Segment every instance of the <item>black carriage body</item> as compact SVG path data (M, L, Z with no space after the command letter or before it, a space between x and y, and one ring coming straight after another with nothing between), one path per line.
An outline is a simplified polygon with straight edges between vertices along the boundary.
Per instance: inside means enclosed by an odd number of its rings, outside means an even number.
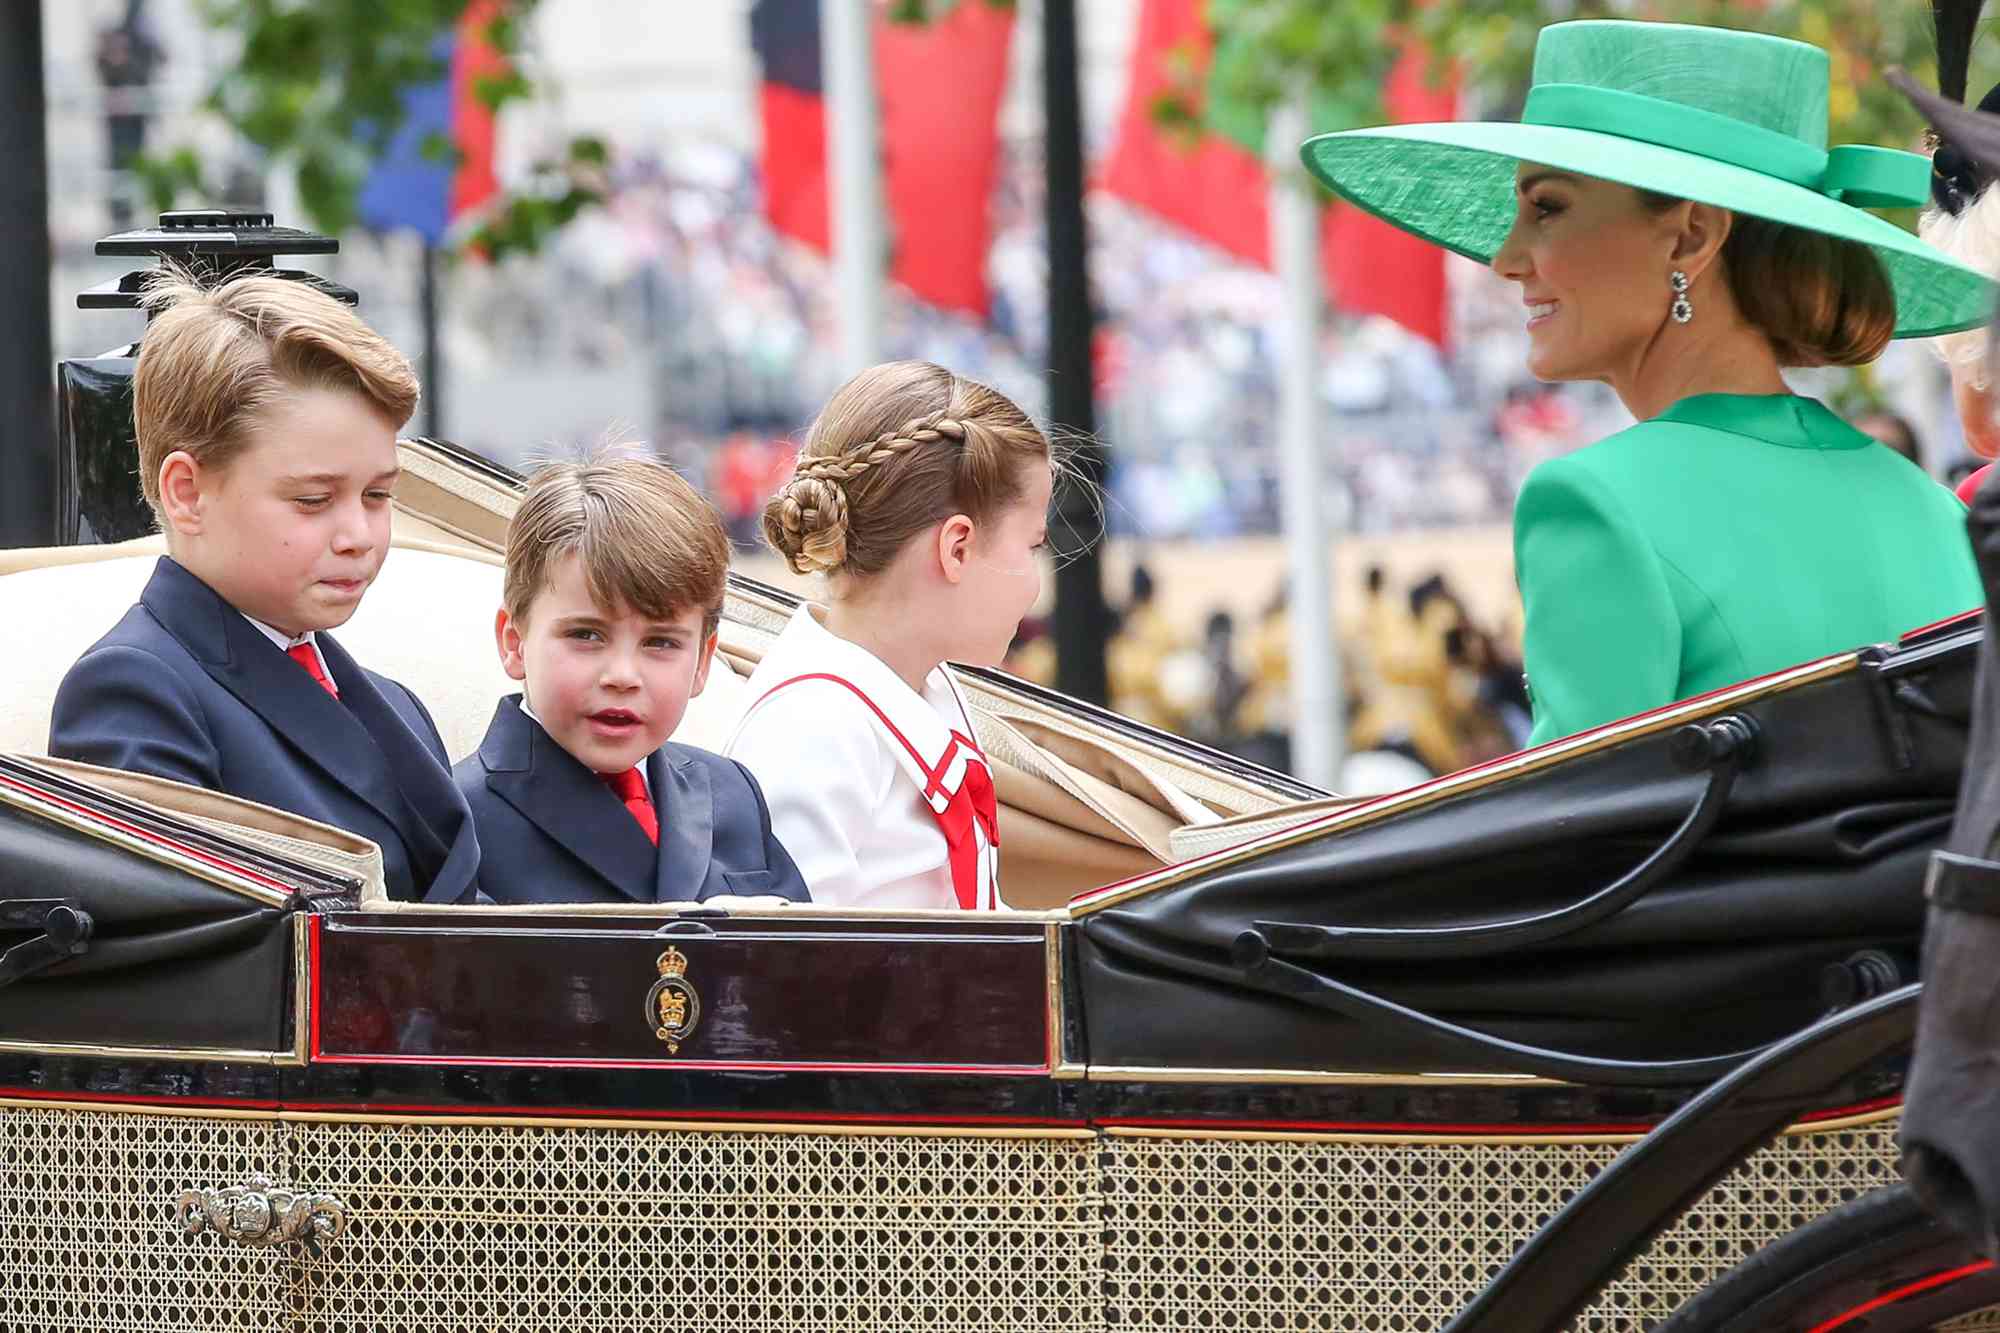
M85 792L27 763L0 773L0 895L74 899L93 919L87 952L0 988L0 1131L10 1183L0 1266L20 1276L8 1316L82 1328L159 1309L157 1282L235 1282L233 1303L192 1298L158 1327L215 1327L267 1301L276 1328L642 1327L670 1310L688 1327L1110 1327L1238 1318L1359 1328L1645 1328L1755 1248L1892 1176L1903 1033L1892 1013L1855 1040L1788 1047L1751 1093L1721 1097L1675 1062L1774 1044L1907 966L1921 922L1922 857L1942 838L1959 769L1979 626L1967 622L1753 683L1191 861L1041 914L911 916L363 909L337 879ZM1515 926L1591 897L1669 843L1715 775L1674 752L1684 727L1744 718L1756 739L1716 821L1670 876L1606 918L1522 944ZM325 1195L345 1209L348 1231L328 1246L247 1248L173 1230L177 1197L214 1200L262 1175L284 1201ZM1243 963L1242 936L1261 932L1293 970L1382 1006L1332 1009ZM141 1163L91 1211L63 1213L65 1180L103 1180L112 1162ZM1521 1256L1532 1278L1481 1291L1566 1202L1573 1208ZM1603 1078L1550 1077L1551 1058L1605 1062ZM1609 1215L1584 1187L1611 1163L1620 1186ZM66 1275L46 1262L55 1249L99 1255ZM1307 948L1319 930L1382 932ZM1644 1145L1676 1113L1699 1123ZM1565 1236L1605 1263L1579 1266Z

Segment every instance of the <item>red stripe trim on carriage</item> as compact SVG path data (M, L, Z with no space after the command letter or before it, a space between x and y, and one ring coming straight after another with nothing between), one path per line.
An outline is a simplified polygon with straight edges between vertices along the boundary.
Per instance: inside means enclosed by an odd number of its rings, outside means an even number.
M1084 1120L1053 1117L953 1114L830 1112L779 1110L738 1111L550 1106L379 1102L281 1101L258 1099L55 1091L0 1086L0 1099L38 1100L91 1103L113 1109L120 1104L223 1110L231 1109L337 1114L433 1116L442 1119L497 1116L544 1119L577 1119L792 1123L934 1125L1084 1128Z
M635 1059L422 1055L394 1054L315 1054L313 1063L377 1065L411 1064L438 1067L494 1067L725 1072L736 1071L765 1073L794 1071L804 1073L914 1074L974 1075L998 1077L1044 1077L1049 1073L1047 1065L1008 1065L783 1061L720 1061L680 1060L673 1058Z
M1952 626L1973 621L1983 614L1985 608L1973 608L1906 631L1898 636L1897 643L1903 643L1920 636Z
M304 1017L308 1024L308 1060L320 1059L321 972L320 952L323 917L316 912L309 918L308 941L308 1014Z
M112 1106L123 1104L146 1106L180 1106L203 1109L238 1109L276 1111L288 1109L288 1104L277 1100L244 1098L209 1098L159 1094L98 1093L80 1090L68 1091L0 1086L0 1098L10 1099L82 1102Z
M1458 1135L1493 1137L1528 1134L1549 1136L1646 1133L1662 1122L1651 1120L1585 1123L1569 1122L1539 1123L1464 1123L1204 1118L1180 1117L1115 1117L1093 1122L1103 1128L1175 1128L1221 1130L1252 1130L1413 1135ZM1900 1106L1900 1098L1891 1098L1813 1112L1792 1123L1803 1125L1843 1119Z
M1813 1327L1808 1333L1832 1333L1862 1316L1915 1295L1944 1286L1995 1267L1994 1260L1982 1260L1924 1278L1883 1294Z
M7 776L0 774L0 784L117 830L149 844L170 849L181 855L280 892L289 894L295 892L294 887L270 878L261 873L128 823L114 816L90 809Z
M562 1106L302 1101L53 1090L0 1086L0 1098L202 1108L469 1116L575 1117L580 1118L738 1121L812 1121L834 1123L937 1124L1118 1127L1175 1127L1221 1129L1303 1129L1338 1132L1377 1132L1422 1135L1474 1133L1479 1135L1627 1133L1648 1127L1637 1122L1617 1125L1463 1125L1420 1123L1127 1119L1093 1122L1083 1118L791 1111L660 1110ZM1796 1123L1835 1119L1880 1107L1873 1103L1814 1113Z
M309 1031L309 1058L313 1063L379 1065L408 1064L460 1067L487 1067L691 1070L705 1072L778 1072L880 1074L908 1073L1016 1077L1045 1077L1052 1069L1049 1063L1013 1065L979 1064L935 1064L884 1062L740 1061L682 1061L670 1057L651 1060L529 1057L457 1057L430 1055L324 1053L322 1048L320 1024L322 985L320 943L323 918L315 913L310 919L308 943L311 1008Z

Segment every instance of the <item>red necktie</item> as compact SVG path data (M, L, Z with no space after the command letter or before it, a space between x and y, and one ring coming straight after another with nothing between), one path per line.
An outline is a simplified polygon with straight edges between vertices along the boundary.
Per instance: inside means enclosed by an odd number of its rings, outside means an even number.
M311 642L302 642L286 649L287 655L302 666L315 681L337 700L340 692L324 670L319 654Z
M659 838L659 826L655 808L642 777L636 767L616 774L600 774L599 776L625 806L651 841L657 846Z

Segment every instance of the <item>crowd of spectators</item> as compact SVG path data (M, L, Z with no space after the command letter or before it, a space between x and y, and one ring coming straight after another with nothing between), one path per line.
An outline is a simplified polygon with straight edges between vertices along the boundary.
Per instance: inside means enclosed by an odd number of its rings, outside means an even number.
M486 285L469 273L458 336L485 342L477 358L497 365L565 358L590 364L627 363L649 383L653 420L626 422L724 493L737 529L756 498L744 481L777 457L839 380L829 268L823 258L773 232L761 215L753 160L711 145L687 145L666 156L625 157L608 206L567 229L533 273ZM1107 196L1090 197L1093 281L1099 317L1099 431L1114 459L1106 517L1111 532L1155 539L1263 534L1277 530L1276 365L1271 335L1279 294L1275 280ZM1374 532L1492 520L1506 514L1515 483L1537 457L1580 443L1604 406L1597 393L1523 388L1518 350L1493 363L1488 345L1496 335L1518 340L1518 309L1482 320L1477 290L1453 312L1475 354L1445 353L1383 319L1335 316L1326 329L1320 388L1327 492L1334 519L1350 531ZM1009 145L994 200L987 318L933 309L892 290L883 337L883 355L928 357L997 386L1035 413L1047 403L1039 366L1045 319L1039 168L1031 147Z

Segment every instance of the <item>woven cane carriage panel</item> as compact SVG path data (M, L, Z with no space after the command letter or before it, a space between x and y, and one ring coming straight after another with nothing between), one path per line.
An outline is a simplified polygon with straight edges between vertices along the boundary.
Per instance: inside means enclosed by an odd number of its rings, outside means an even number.
M1717 1184L1637 1258L1576 1323L1581 1333L1619 1333L1650 1328L1751 1254L1861 1194L1898 1182L1897 1120L1890 1119L1857 1128L1783 1137L1756 1153Z
M534 1127L312 1123L292 1125L295 1172L347 1203L350 1230L324 1261L305 1263L306 1326L318 1333L437 1333L518 1329L658 1332L663 1320L678 1330L1088 1329L1100 1325L1096 1149L1088 1140Z
M183 1190L240 1185L257 1173L283 1178L282 1130L266 1121L0 1106L0 1328L62 1330L66 1333L159 1333L164 1330L269 1332L290 1328L291 1258L282 1250L256 1249L183 1234L174 1206Z
M1423 1332L1443 1328L1547 1219L1623 1149L1615 1145L1544 1143L1355 1143L1326 1140L1206 1140L1120 1137L1106 1140L1106 1299L1111 1327ZM1895 1176L1895 1123L1785 1139L1751 1157L1654 1243L1574 1326L1586 1333L1634 1333L1651 1327L1748 1253Z
M1562 1202L1617 1154L1616 1146L1368 1143L1326 1141L1117 1138L1106 1140L1106 1296L1111 1327L1270 1330L1431 1330L1443 1327Z

